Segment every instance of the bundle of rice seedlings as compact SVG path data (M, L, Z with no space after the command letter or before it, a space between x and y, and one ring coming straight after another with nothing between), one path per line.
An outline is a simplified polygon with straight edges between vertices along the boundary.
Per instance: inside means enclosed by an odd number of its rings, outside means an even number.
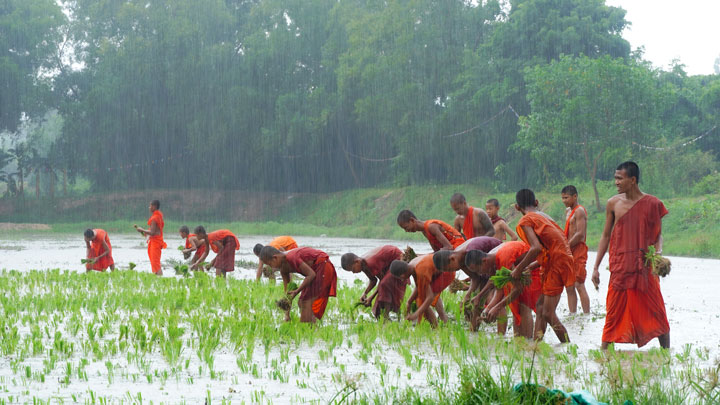
M671 268L671 264L670 260L657 253L656 252L655 246L652 245L647 248L645 255L645 265L651 267L653 274L663 277L666 277L670 272Z
M173 267L174 270L176 275L181 275L184 277L189 277L190 274L189 270L189 266L186 264L178 264Z
M291 302L287 293L282 299L276 300L276 306L283 311L288 312L291 308ZM287 292L293 291L294 290L298 288L298 284L294 282L290 282L287 287Z
M459 291L465 291L469 288L469 284L466 283L456 278L451 283L449 287L449 291L453 294L455 294Z
M408 262L417 257L417 255L414 251L410 246L407 246L403 254L402 259L403 261Z
M182 245L178 246L177 250L180 250L181 251L185 249L186 248Z
M136 266L136 264L132 262L129 262L128 266L129 270L134 270Z
M512 271L506 268L507 267L503 267L497 271L495 275L490 277L490 281L494 284L497 289L502 289L507 283L517 281L511 275ZM532 281L530 274L527 272L523 272L520 279L521 284L525 286L530 285Z
M81 259L81 264L86 264L90 262L92 260L90 259Z
M264 266L262 272L263 276L270 279L276 279L275 273L276 275L277 270L272 268L269 266Z

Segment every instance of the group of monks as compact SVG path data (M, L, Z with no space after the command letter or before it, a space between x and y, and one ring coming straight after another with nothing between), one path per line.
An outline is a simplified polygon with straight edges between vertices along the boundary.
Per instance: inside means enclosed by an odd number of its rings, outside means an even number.
M415 286L405 306L407 320L419 322L425 319L434 326L448 320L440 294L454 282L466 290L462 303L472 331L483 321L497 323L498 333L505 334L507 326L507 307L511 312L514 335L542 340L548 324L561 342L569 342L568 332L556 312L563 290L567 293L570 313L577 311L578 296L584 313L590 313L590 301L585 287L587 254L586 235L588 214L579 203L575 186L565 186L560 194L566 209L565 227L561 228L551 217L539 210L533 190L523 189L517 192L515 209L522 215L514 231L499 214L499 201L488 199L484 210L469 205L462 194L457 193L450 198L450 206L457 215L453 226L436 219L420 220L409 209L398 213L397 224L407 232L422 232L434 252L405 261L401 249L391 245L378 247L360 256L348 252L341 257L341 267L346 271L365 274L369 281L358 303L372 308L372 314L377 318L400 312L410 277ZM639 190L640 169L635 162L624 162L615 170L615 182L618 192L606 204L606 219L592 274L592 281L597 289L600 283L599 265L609 248L610 258L606 318L602 338L603 349L610 343L635 343L641 347L657 336L662 347L669 347L669 326L658 278L643 259L650 246L658 253L662 252L661 219L668 212L660 199ZM266 245L256 244L252 251L260 259L255 278L261 279L265 265L279 271L290 303L297 295L301 322L314 322L323 317L329 298L336 296L337 273L327 253L308 247L300 247L292 237L282 235ZM185 240L184 254L192 270L214 269L219 277L234 270L235 251L239 249L238 238L228 230L206 231L203 226L196 227L193 234L184 226L178 231ZM148 253L153 273L161 275L160 255L163 248L163 220L159 201L151 201L147 230L135 225L136 230L148 238ZM89 228L85 233L88 270L114 269L111 246L106 231ZM510 271L510 279L501 289L488 279L504 268ZM301 284L288 290L293 272L303 277ZM469 285L455 279L459 269L468 276ZM204 262L210 250L217 253L211 262Z

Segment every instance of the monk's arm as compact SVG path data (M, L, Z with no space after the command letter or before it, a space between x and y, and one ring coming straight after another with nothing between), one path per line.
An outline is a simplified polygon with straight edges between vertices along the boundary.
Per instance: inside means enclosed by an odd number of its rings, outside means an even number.
M502 225L500 225L505 232L505 233L509 235L512 241L517 241L518 237L516 233L511 229L505 221L500 221Z
M288 272L281 270L280 272L283 282L283 288L286 294L288 293L287 289L288 285L290 282L290 275Z
M576 211L574 216L575 224L575 232L570 238L568 242L571 249L586 239L587 219L587 215L585 211L581 209Z
M214 244L213 245L217 246L218 250L216 255L212 260L206 267L209 269L213 267L215 264L217 257L219 257L222 253L225 247L225 245L220 241L216 241L212 243Z
M539 241L536 234L531 226L524 225L522 228L528 240L530 248L520 263L516 267L512 272L511 276L516 279L520 278L522 273L528 265L529 265L533 262L542 251L542 246Z
M657 255L662 253L663 243L663 238L661 232L658 236L658 238L654 245L656 250Z
M302 262L298 268L298 270L301 274L305 276L304 280L296 290L288 292L291 297L293 298L310 284L314 279L316 275L315 271L306 263Z
M256 273L256 281L260 280L262 275L264 264L264 262L263 261L259 259L259 262Z
M440 225L434 223L429 227L429 231L437 240L443 247L443 249L452 250L454 249L452 245L442 232Z
M367 276L369 280L368 285L360 299L361 301L365 301L367 299L367 295L377 284L377 277L374 276L365 271L363 271L366 276Z
M453 226L458 232L462 233L462 229L463 223L464 221L462 216L458 215L457 215L454 220Z
M183 250L184 253L189 253L197 250L198 248L198 243L196 238L189 237L188 239L187 239L191 246L190 247Z
M495 318L497 314L493 310L498 307L498 303L503 302L505 295L502 289L496 289L495 293L483 311L481 317L488 322L492 322ZM499 307L502 308L502 306Z
M422 319L422 317L425 312L431 305L435 297L430 284L425 287L426 290L425 295L425 299L422 304L417 310L417 311L408 317L408 320L413 320L417 319L418 324Z
M192 262L191 268L197 268L197 266L205 260L209 253L210 249L209 243L208 243L207 239L202 241L205 246L205 248L203 253L193 264Z
M611 234L614 224L614 201L611 199L606 206L606 219L601 237L598 246L597 253L592 276L592 281L596 289L599 287L600 280L599 271L599 267L602 260L608 249Z
M491 307L488 304L488 316L489 320L494 320L497 316L504 308L505 306L510 304L519 296L522 291L521 283L515 283L519 286L514 286L510 293L506 295L500 300Z
M462 302L463 304L469 301L471 294L475 291L476 291L479 286L479 280L477 280L477 277L466 272L466 274L470 277L471 281L470 285L463 298Z
M406 307L406 314L409 314L411 310L411 308L412 302L413 302L417 299L418 293L417 286L416 286L410 296L407 302Z
M152 221L149 230L145 233L149 236L153 236L160 235L160 231L159 227L156 222L157 221Z
M104 251L105 252L96 257L93 259L97 260L109 254L110 253L110 249L106 241L103 238L102 243L102 244Z
M475 212L473 228L474 226L476 235L493 237L495 234L495 230L492 224L491 220L485 211L481 209L477 209Z
M478 294L471 300L473 300L475 305L478 305L480 302L482 300L494 290L495 288L493 283L488 281Z

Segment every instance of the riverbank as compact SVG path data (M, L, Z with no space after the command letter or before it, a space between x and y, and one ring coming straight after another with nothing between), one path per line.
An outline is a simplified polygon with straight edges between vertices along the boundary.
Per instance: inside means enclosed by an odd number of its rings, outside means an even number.
M50 230L26 229L8 231L23 234L42 232L67 233L79 233L87 227L102 227L111 233L133 233L132 223L143 224L147 217L147 202L155 197L161 199L166 219L166 232L173 232L181 225L186 224L191 227L201 223L209 229L226 228L243 235L271 235L322 236L421 240L421 235L408 235L395 224L396 214L403 209L411 209L420 219L435 218L451 222L455 216L449 206L449 198L455 192L464 192L470 204L482 207L489 198L497 198L501 204L500 214L514 227L521 216L513 209L514 193L492 193L481 187L472 185L434 185L394 188L359 189L329 194L290 194L274 193L183 191L139 192L96 195L79 198L59 199L54 203L30 201L24 211L8 209L7 202L0 210L0 221L50 224ZM663 221L664 251L667 255L720 258L720 195L712 194L698 197L688 196L663 199L670 213ZM589 209L588 244L593 251L597 246L604 222L605 214L596 210L590 185L579 185L580 202ZM554 218L562 227L565 212L558 192L543 191L536 194L542 209ZM616 192L611 182L599 184L600 199L603 203ZM117 218L108 222L107 217Z

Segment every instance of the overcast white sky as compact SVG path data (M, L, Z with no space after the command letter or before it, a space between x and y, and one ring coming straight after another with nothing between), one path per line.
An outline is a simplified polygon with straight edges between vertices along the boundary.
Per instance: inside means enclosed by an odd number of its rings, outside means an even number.
M630 43L633 50L641 46L645 47L644 58L652 62L655 66L667 69L673 59L677 58L686 66L685 71L690 75L714 73L713 66L715 60L720 54L720 0L606 0L607 5L621 7L627 11L626 18L632 25L622 34Z

